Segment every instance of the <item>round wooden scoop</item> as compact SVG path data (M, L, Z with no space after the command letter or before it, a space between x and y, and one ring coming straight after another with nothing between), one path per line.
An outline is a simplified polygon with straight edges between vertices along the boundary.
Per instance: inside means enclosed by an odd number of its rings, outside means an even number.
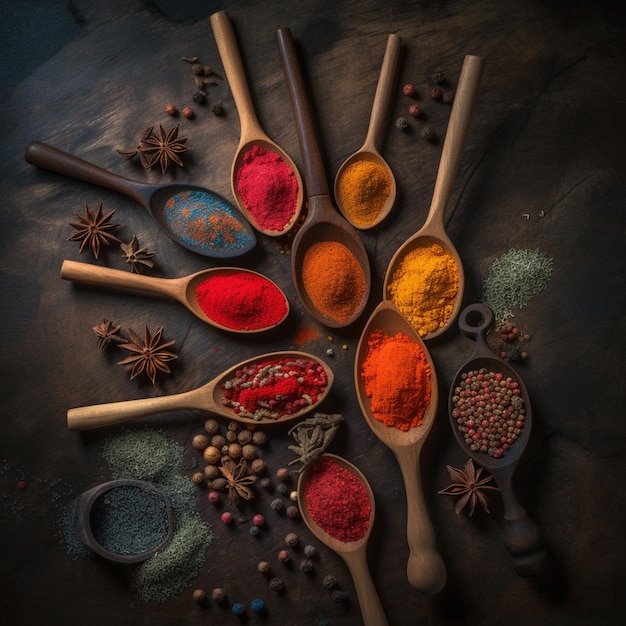
M459 276L459 284L451 314L442 327L426 335L424 339L432 339L447 331L456 318L462 304L465 280L462 261L456 249L445 232L444 220L445 210L449 201L464 148L484 65L483 59L476 56L467 55L464 60L445 138L432 200L427 218L422 228L403 243L392 257L385 275L383 291L383 298L389 298L388 290L395 274L407 254L419 247L427 247L438 243L455 261Z
M279 51L294 111L304 166L303 170L309 204L307 217L294 239L291 254L292 277L300 299L307 310L315 319L329 327L343 327L353 323L363 312L367 303L371 287L370 265L366 249L357 232L336 210L331 201L325 170L316 136L316 131L294 42L290 30L285 28L278 30L276 34ZM303 260L308 249L315 244L323 241L328 242L339 242L349 249L360 265L366 280L366 288L360 303L349 318L340 322L327 316L314 305L303 283L302 276Z
M241 256L256 246L256 238L250 226L243 218L237 209L216 193L199 186L178 183L152 184L132 180L99 167L46 144L39 142L31 142L26 149L25 158L32 165L121 193L135 200L149 212L163 231L178 244L201 255L218 258ZM222 242L222 237L213 237L214 245L204 246L191 243L172 228L166 217L166 203L179 193L198 192L210 204L216 203L215 208L205 211L214 217L214 223L223 225L224 231L224 241L229 240L228 244ZM231 241L233 226L239 236L236 242Z
M176 300L185 306L200 319L210 325L230 332L247 333L261 332L274 328L285 320L289 312L289 304L287 298L277 285L269 279L254 271L231 267L222 267L203 270L188 276L174 279L147 276L100 266L68 260L64 260L61 270L61 278L72 281L91 285L118 288L127 288L164 295ZM196 290L199 285L211 277L218 276L233 276L240 274L246 274L259 277L275 288L284 297L285 307L285 315L273 325L245 330L230 327L219 323L208 316L199 304L196 295ZM223 294L225 298L229 294Z
M347 159L340 167L335 177L334 190L334 196L338 206L345 218L356 228L367 229L375 227L385 219L393 207L396 197L396 183L394 175L388 164L381 155L378 148L387 113L392 97L394 81L401 49L402 38L395 34L389 34L388 40L373 103L368 130L365 141L361 148ZM370 161L378 163L387 171L391 184L390 192L377 216L368 223L357 223L351 218L342 205L339 191L341 179L347 167L359 161Z
M239 363L230 368L209 382L195 389L177 394L68 409L67 416L67 425L70 430L85 430L123 423L142 417L168 411L195 409L211 412L234 421L249 424L264 425L290 422L301 417L319 406L328 395L334 379L333 371L322 361L309 353L294 351L286 351L265 354ZM245 366L270 360L282 360L284 359L303 359L313 361L324 368L327 378L327 385L315 403L304 406L301 410L277 419L263 418L257 420L240 416L222 403L224 392L221 387L222 383L233 378L238 370Z
M302 179L295 164L286 152L266 135L261 126L255 113L246 79L244 67L233 28L227 12L221 11L210 15L210 21L220 56L239 116L241 126L239 143L231 168L231 183L233 194L241 211L257 230L266 235L276 237L286 234L297 222L301 212L304 196ZM264 228L250 212L238 193L236 181L237 174L241 167L244 155L256 144L279 155L292 169L298 185L298 196L293 216L278 230Z
M359 341L355 360L354 375L358 401L367 424L374 433L395 455L403 475L407 501L407 536L410 552L407 568L407 575L411 586L429 595L439 592L445 584L447 576L444 563L436 548L435 532L426 507L421 479L420 460L421 450L434 422L438 403L438 387L432 358L418 334L391 301L383 301L377 307L366 324ZM431 369L431 398L423 418L423 423L406 431L385 425L374 416L371 409L371 401L366 392L362 375L363 365L367 357L369 336L377 329L389 337L402 333L420 346L424 352Z
M486 468L492 475L501 491L504 507L504 542L513 559L515 570L522 576L535 576L540 574L545 564L546 554L540 538L537 526L527 515L525 509L519 504L512 486L512 477L529 439L532 425L532 413L527 389L518 374L508 363L493 352L487 340L487 335L494 323L493 311L484 304L477 303L464 308L459 318L459 327L462 332L476 341L475 351L471 357L458 371L450 388L449 401L449 414L451 426L459 445L477 464ZM524 425L519 436L502 457L496 458L479 451L472 451L466 443L452 412L454 408L452 398L464 372L482 368L509 376L518 383L526 412Z
M363 474L352 464L341 457L324 452L316 461L324 459L331 459L354 474L366 488L371 504L371 512L367 532L360 540L352 542L344 542L330 535L317 525L307 510L305 494L305 488L309 481L314 462L307 466L300 475L297 486L298 503L302 517L309 529L316 538L339 555L347 565L353 580L365 626L386 626L388 622L383 610L377 591L372 580L367 561L367 545L375 517L375 501L371 487Z

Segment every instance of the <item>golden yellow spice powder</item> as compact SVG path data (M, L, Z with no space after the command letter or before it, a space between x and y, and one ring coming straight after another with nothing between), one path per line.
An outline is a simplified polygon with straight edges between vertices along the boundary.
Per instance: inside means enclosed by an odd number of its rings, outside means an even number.
M337 200L345 216L355 227L366 228L376 222L387 199L391 192L392 183L388 170L378 162L367 159L358 159L349 164L343 171L338 180L337 189Z
M459 286L459 270L453 257L436 243L429 246L416 247L403 257L387 288L388 296L422 337L436 331L446 323L452 313L454 302Z

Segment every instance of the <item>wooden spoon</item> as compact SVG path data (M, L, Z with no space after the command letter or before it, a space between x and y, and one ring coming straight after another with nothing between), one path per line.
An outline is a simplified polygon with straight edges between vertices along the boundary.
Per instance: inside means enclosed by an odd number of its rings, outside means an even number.
M291 256L292 277L299 296L306 309L315 319L329 327L342 327L353 323L363 312L367 303L371 287L370 265L366 249L357 232L336 210L331 201L325 170L316 136L316 132L296 49L291 33L288 28L278 29L276 34L279 51L294 111L304 166L304 176L308 198L308 213L305 221L293 241ZM366 288L360 303L348 319L340 322L323 314L313 303L303 283L302 276L302 267L305 254L310 247L318 242L338 242L346 246L355 257L360 265L366 280Z
M239 256L251 250L256 244L256 238L250 226L243 218L237 209L216 193L198 186L178 183L152 184L132 180L94 165L49 145L39 142L31 142L26 149L25 155L26 161L38 167L79 180L101 186L129 196L143 206L152 216L160 227L172 240L186 248L204 256L220 258ZM201 201L197 203L197 213L215 218L212 223L220 224L219 230L212 232L207 229L208 234L203 239L203 245L195 243L180 230L176 230L167 220L167 202L186 192L198 194Z
M247 333L262 332L276 327L285 320L289 312L288 300L278 286L269 279L254 271L231 267L222 267L203 270L189 276L173 279L146 276L90 264L66 260L62 263L61 278L72 281L91 285L118 288L128 288L165 295L176 300L181 303L203 321L215 327L232 332ZM197 287L206 280L217 275L224 276L232 276L239 274L245 274L257 276L265 280L283 295L285 306L285 315L277 322L269 326L245 330L225 326L210 318L199 305L196 294Z
M368 130L365 141L361 148L346 160L340 167L335 177L334 188L334 196L338 207L346 219L356 228L365 229L373 228L385 219L393 207L396 197L396 183L394 175L388 164L381 155L378 148L387 113L392 97L394 82L400 54L402 41L401 37L395 34L389 34L384 57L375 94ZM378 215L371 222L359 224L352 220L342 205L341 196L339 192L341 179L347 167L358 161L371 161L377 163L387 171L391 184L390 192Z
M246 424L266 425L289 422L299 418L318 407L328 395L334 379L334 373L323 361L308 353L295 351L284 351L265 354L239 363L233 366L209 382L195 389L177 394L74 408L67 411L67 425L70 430L85 430L123 423L142 417L168 411L195 409L206 411ZM241 416L228 407L223 405L224 393L220 384L233 378L237 370L246 366L270 360L275 361L285 359L303 359L314 362L323 368L327 378L326 388L319 396L317 402L306 406L294 413L275 419L265 417L255 420Z
M432 339L444 333L452 324L456 318L462 304L465 280L462 262L458 253L445 232L444 221L445 210L449 201L465 144L477 95L485 60L479 57L468 55L464 60L445 138L431 204L427 218L421 229L404 242L392 257L385 276L383 292L383 298L389 298L388 290L395 274L405 256L418 247L426 247L438 243L455 261L459 276L459 284L452 311L448 319L441 328L426 335L424 339Z
M435 594L443 588L447 577L444 563L436 548L435 533L425 503L421 478L420 457L422 448L435 420L438 402L438 386L432 359L419 335L391 301L382 301L371 315L360 337L355 360L354 375L358 401L368 426L380 440L391 449L397 459L404 479L407 502L407 536L410 552L407 568L407 574L410 585L426 594ZM424 352L431 369L431 394L430 403L425 411L422 424L406 431L384 425L372 413L370 399L367 395L362 375L363 366L368 354L368 339L375 330L381 330L387 337L402 333L419 345Z
M375 501L371 487L363 474L352 464L341 457L328 453L324 453L314 462L307 466L299 476L297 487L298 502L302 518L313 535L342 558L348 567L353 580L365 626L386 626L388 623L370 573L367 562L367 544L373 526L375 515ZM317 525L310 515L306 505L305 488L310 479L311 471L315 463L322 459L331 459L354 474L361 482L367 490L371 504L371 512L367 532L360 540L353 542L344 542L330 535Z
M239 144L234 157L231 169L231 183L233 194L241 211L257 230L269 236L276 237L286 234L297 222L301 212L304 196L302 179L296 165L285 151L269 138L263 130L255 113L246 79L243 63L238 47L236 37L230 20L226 11L221 11L210 15L210 21L220 56L240 119L241 128ZM264 228L250 212L238 193L236 177L242 165L244 154L256 145L260 146L279 155L287 163L294 173L298 186L297 202L293 216L278 230Z
M449 401L449 414L451 426L459 445L475 462L489 471L500 489L504 506L504 542L513 559L514 567L520 576L535 576L540 574L545 564L546 554L540 538L538 527L527 515L525 509L519 504L512 486L512 478L518 462L524 451L531 433L532 413L527 389L518 374L508 363L493 352L487 340L487 335L494 323L493 311L484 304L477 303L468 306L460 313L459 326L462 332L476 341L475 351L471 357L458 371L450 388ZM452 398L461 378L461 373L486 367L488 371L499 372L517 381L526 411L525 422L519 436L502 457L496 458L479 451L472 451L466 443L453 415L454 404Z

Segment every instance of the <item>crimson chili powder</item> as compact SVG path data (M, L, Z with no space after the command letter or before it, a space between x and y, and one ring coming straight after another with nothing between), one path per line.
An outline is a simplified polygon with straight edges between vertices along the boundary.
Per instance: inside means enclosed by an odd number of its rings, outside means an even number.
M283 293L272 281L258 274L246 272L239 272L231 274L223 274L217 273L210 276L196 287L195 294L199 306L209 318L222 326L235 330L246 331L262 330L274 326L284 319L288 311L288 305Z
M358 476L332 458L322 458L315 462L310 472L304 491L305 505L311 519L330 536L343 542L354 542L364 538L369 527L372 505L367 488Z
M279 154L259 145L255 145L244 153L241 164L236 173L235 180L235 186L237 194L245 207L259 227L263 230L274 231L282 231L295 215L297 209L298 183L293 169Z

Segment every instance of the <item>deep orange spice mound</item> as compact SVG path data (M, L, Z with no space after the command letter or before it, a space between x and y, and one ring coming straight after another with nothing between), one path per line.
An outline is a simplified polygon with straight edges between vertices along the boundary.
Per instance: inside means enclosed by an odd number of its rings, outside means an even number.
M431 392L431 370L425 353L421 346L402 333L391 336L386 335L379 330L375 330L368 338L368 351L362 367L362 377L365 387L366 395L370 398L372 415L385 425L407 431L422 424L425 411L430 404Z

